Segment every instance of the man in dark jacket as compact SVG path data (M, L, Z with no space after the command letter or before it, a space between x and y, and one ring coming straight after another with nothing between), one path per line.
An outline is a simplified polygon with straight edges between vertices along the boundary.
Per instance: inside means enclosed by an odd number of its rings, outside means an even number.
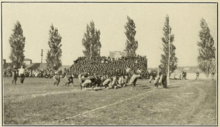
M18 74L17 70L15 68L15 66L12 70L12 86L14 82L15 84L16 85L17 78Z

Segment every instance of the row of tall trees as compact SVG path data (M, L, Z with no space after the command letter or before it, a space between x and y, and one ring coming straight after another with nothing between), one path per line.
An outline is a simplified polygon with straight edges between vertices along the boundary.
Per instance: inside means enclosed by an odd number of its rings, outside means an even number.
M10 36L9 41L11 49L11 52L9 57L12 62L12 66L16 68L20 68L21 66L25 66L24 61L25 56L24 55L25 49L24 51L25 45L25 38L23 34L23 30L21 25L19 21L18 20L14 26L13 32L14 33ZM49 69L56 70L62 66L61 58L62 54L62 50L61 48L62 44L61 43L62 38L58 32L58 29L51 25L51 29L49 31L49 39L48 44L50 49L48 50L47 55L46 62L47 60L47 66Z
M201 41L197 43L199 48L198 64L200 69L207 74L216 71L216 66L215 51L216 49L214 45L214 41L212 35L210 34L210 30L205 20L203 18L200 25L202 29L199 33L199 36ZM177 68L177 64L178 60L175 53L176 48L173 43L174 41L174 34L171 34L172 30L170 25L169 16L166 16L164 25L163 30L164 37L162 37L162 42L164 55L162 53L160 62L164 72L167 73L168 71L168 58L169 60L169 72L171 73ZM47 67L50 69L56 70L62 66L62 60L61 62L62 52L62 48L61 50L62 45L61 43L62 39L61 35L58 33L58 29L51 25L49 32L49 39L48 44L50 49L48 50L46 59L47 63ZM12 64L18 68L22 65L25 57L24 55L25 39L22 28L20 22L16 22L15 27L14 25L13 33L9 39L9 41L11 48L11 52L10 57ZM92 20L86 27L86 31L82 40L82 45L86 48L83 51L84 55L89 58L100 56L100 51L101 47L100 36L101 32L95 28L95 24ZM129 56L136 56L136 51L138 47L138 42L135 38L136 32L136 27L134 21L129 17L127 17L127 22L125 26L124 25L125 30L125 34L127 38L125 45L125 49Z
M175 55L175 50L176 48L173 43L174 41L174 37L173 33L171 36L171 28L169 24L169 18L167 15L165 22L164 28L163 29L164 33L164 37L162 39L163 44L163 48L164 54L161 55L161 64L163 67L163 71L166 72L167 72L168 61L169 55L169 49L170 51L170 72L172 73L177 67L177 58ZM95 29L95 26L93 21L91 21L89 26L88 24L87 27L86 31L82 40L82 43L85 48L84 52L83 50L84 56L85 56L89 58L100 56L100 50L101 46L100 37L100 30ZM128 20L125 26L124 25L125 30L125 34L127 38L126 40L125 47L125 51L127 51L129 57L130 56L136 56L136 51L138 47L138 42L135 38L136 32L136 27L134 21L134 20L129 17L127 17L127 21ZM170 42L170 49L169 46L169 40Z
M87 24L86 31L82 40L82 45L84 46L85 50L83 51L84 55L85 56L89 58L100 56L100 51L102 44L101 46L100 37L100 30L97 30L93 21L92 20L88 26ZM126 43L125 49L127 52L129 57L130 56L134 56L136 55L136 51L138 47L138 41L135 40L136 31L135 29L136 27L134 21L129 17L127 17L128 21L125 26L125 34L127 38Z

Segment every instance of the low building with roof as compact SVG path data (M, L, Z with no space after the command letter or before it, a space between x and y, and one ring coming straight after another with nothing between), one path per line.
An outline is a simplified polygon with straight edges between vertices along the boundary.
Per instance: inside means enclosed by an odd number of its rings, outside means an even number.
M27 65L28 65L32 64L32 60L28 58L25 58L24 60L24 64Z

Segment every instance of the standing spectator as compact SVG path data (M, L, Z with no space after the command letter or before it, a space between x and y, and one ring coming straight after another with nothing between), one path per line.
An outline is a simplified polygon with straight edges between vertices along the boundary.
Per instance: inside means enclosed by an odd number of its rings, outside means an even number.
M185 79L186 81L186 76L187 74L184 70L182 73L182 79Z
M19 70L20 78L21 76L20 82L23 84L25 77L24 73L24 69L22 65L21 68Z
M212 80L214 80L214 77L215 73L213 72L212 71L211 76Z
M199 77L199 72L197 70L196 75L196 79L195 79L196 81Z
M16 86L17 76L17 69L16 71L15 66L12 70L12 86L14 82L15 84Z

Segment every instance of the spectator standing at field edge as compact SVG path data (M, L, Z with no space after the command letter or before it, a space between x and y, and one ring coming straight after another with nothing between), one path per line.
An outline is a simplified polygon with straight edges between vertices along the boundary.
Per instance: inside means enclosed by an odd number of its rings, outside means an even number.
M25 77L24 73L24 69L22 65L20 69L19 68L20 81L22 84L24 81Z
M196 79L194 80L197 80L199 76L199 72L197 70L196 75Z
M15 69L15 65L14 68L12 70L12 86L14 82L16 86L17 76L17 70Z

